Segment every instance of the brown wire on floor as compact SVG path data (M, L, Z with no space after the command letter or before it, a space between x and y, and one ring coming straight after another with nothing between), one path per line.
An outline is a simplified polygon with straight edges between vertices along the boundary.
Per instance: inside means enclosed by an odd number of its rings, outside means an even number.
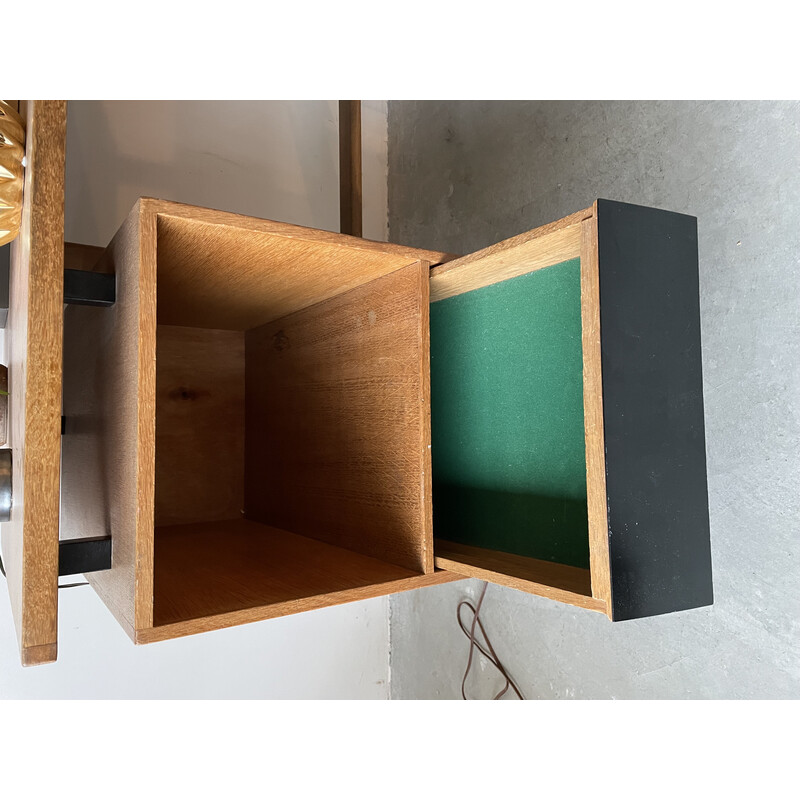
M509 675L496 653L486 632L480 617L480 610L489 584L485 581L476 606L472 605L469 600L462 600L457 606L457 617L460 628L470 641L469 656L461 687L462 699L467 700L465 686L472 664L474 651L476 647L501 674L506 680L505 686L493 699L498 700L502 698L511 687L521 701L525 699L518 687ZM461 609L465 606L473 612L472 624L468 631L464 624L461 615ZM486 649L475 638L476 624L486 644Z

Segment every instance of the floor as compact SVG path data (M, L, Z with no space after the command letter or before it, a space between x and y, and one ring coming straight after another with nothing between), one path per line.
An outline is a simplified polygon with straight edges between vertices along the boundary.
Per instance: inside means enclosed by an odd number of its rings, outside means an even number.
M390 241L464 254L587 207L597 197L655 206L698 217L705 405L715 606L655 618L612 624L602 616L496 586L488 587L483 616L498 652L528 698L800 698L800 494L796 491L800 464L800 226L800 102L394 102L389 104L389 207ZM466 661L467 643L455 620L457 602L480 591L478 581L465 581L391 597L391 693L394 698L457 698ZM482 660L468 686L473 696L490 697L503 683Z

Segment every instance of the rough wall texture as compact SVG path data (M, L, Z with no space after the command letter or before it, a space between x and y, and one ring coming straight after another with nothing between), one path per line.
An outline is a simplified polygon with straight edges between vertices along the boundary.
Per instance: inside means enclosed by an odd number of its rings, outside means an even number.
M598 197L654 206L698 216L705 403L715 606L644 620L612 624L599 615L491 585L482 613L500 655L530 698L800 698L800 491L800 224L800 102L394 102L389 106L389 205L391 242L466 253L584 208ZM476 594L480 584L472 580L395 596L391 600L392 695L399 698L458 697L468 646L454 619L458 599ZM474 693L487 697L499 681L483 664L471 685Z

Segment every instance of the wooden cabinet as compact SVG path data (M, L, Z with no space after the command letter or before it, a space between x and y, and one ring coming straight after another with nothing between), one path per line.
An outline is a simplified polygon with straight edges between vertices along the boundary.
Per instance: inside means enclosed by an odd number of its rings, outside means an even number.
M151 199L141 199L96 267L116 274L117 295L114 307L68 306L64 319L64 409L66 424L62 448L62 531L69 538L88 530L109 532L113 543L112 568L87 577L135 642L148 642L427 585L452 576L435 573L431 519L430 391L428 361L429 263L442 255Z
M40 311L56 342L47 358L63 355L64 434L40 445L51 491L41 500L50 514L36 521L25 515L30 496L31 441L13 457L26 482L23 504L18 493L3 539L14 606L24 664L55 659L59 538L109 535L112 543L112 567L86 577L135 642L146 643L473 576L596 611L620 621L712 603L703 419L695 219L681 215L602 200L575 215L461 258L143 197L92 270L115 275L116 301L109 309L62 304L64 261L17 247L11 280L37 293L35 264L52 294ZM51 369L47 400L33 420L54 434L62 386L62 369ZM21 368L11 361L12 407L19 399ZM29 346L27 386L39 372ZM18 312L12 335L26 322Z

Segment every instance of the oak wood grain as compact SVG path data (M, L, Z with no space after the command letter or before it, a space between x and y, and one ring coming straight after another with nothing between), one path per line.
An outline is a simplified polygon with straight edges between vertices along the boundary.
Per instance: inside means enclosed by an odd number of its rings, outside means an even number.
M155 526L174 525L204 521L234 519L241 516L244 505L245 378L245 339L242 331L214 330L159 325L157 329Z
M431 270L431 302L435 302L556 264L579 256L581 245L581 222L592 213L590 208L557 221L511 238L471 254L442 263Z
M593 596L605 604L605 613L611 614L610 554L608 536L608 519L603 412L600 324L599 270L597 240L597 217L593 216L582 223L581 254L581 296L584 418L587 480L587 501L591 582Z
M112 533L113 569L88 578L131 637L152 628L156 505L159 523L212 517L241 512L238 496L240 442L256 443L245 473L256 509L270 489L269 470L276 472L291 497L303 497L307 507L328 506L323 530L313 534L351 546L350 555L374 556L390 570L391 586L413 585L425 570L433 571L430 521L429 385L427 343L429 303L427 262L403 263L417 251L143 198L99 260L88 250L90 269L117 273L117 303L110 309L70 306L66 312L68 384L65 388L65 526L67 536ZM358 286L283 318L279 330L263 334L264 352L241 361L241 342L252 336L241 319L233 329L209 329L220 309L231 314L230 298L244 259L251 258L250 289L257 294L281 268L282 247L294 252L295 244L332 248L339 284L354 281ZM193 256L230 245L232 256L203 277L222 291L206 293L201 327L156 325L156 308L169 307L170 275L183 267L175 259ZM332 441L326 438L326 421L302 416L303 404L314 403L313 383L329 398L334 430L350 430L350 449L333 453L360 480L355 503L325 482L329 464L317 462L311 469L323 486L296 484L286 476L304 477L291 461L312 462ZM204 497L216 490L213 470L203 474L196 461L214 450L214 421L231 435L222 478L226 499ZM387 592L383 578L373 587L368 579L339 593L316 589L313 607ZM288 417L302 420L301 442L286 437L284 421L272 411L282 397ZM259 424L285 438L285 453L258 442ZM274 354L300 371L277 369L266 381L262 360ZM252 401L248 376L243 419L241 381L250 374L262 390ZM300 283L314 279L290 259L284 264ZM264 259L261 236L269 236L278 260ZM204 610L202 616L245 613L242 609ZM401 266L385 273L387 252ZM184 240L172 239L174 222Z
M156 533L155 627L137 631L136 643L157 641L281 616L461 579L461 576L439 571L424 575L342 548L247 520L234 520L159 528Z
M61 101L23 101L19 108L26 125L26 162L23 210L19 237L12 243L9 288L8 346L10 399L9 440L13 462L13 503L11 521L2 525L2 545L10 599L23 665L32 665L57 659L57 599L61 416L63 330L62 325L63 284L64 180L66 124L66 103Z
M237 519L158 528L156 532L155 591L154 626L236 611L252 607L287 602L414 576L414 571L316 540L247 520Z
M247 518L312 537L421 572L432 572L428 337L429 323L428 263L418 262L319 304L246 333L246 397L245 508Z
M432 573L387 581L325 594L313 595L304 599L248 608L237 611L189 620L136 631L135 644L148 644L276 618L367 599L464 580L465 576L438 569Z
M447 583L464 580L465 576L438 569L432 573L342 590L325 595L319 594L298 600L253 607L231 612L136 631L135 644L147 644L276 618L319 609Z
M107 270L111 267L110 262L102 260L105 252L105 248L96 246L76 243L65 242L64 249L64 265L65 269L72 269L90 271L96 271Z
M565 603L596 611L605 611L605 603L591 596L591 579L589 570L443 540L436 539L434 544L436 556L435 561L437 567L459 574L488 581Z
M156 335L156 218L137 203L105 252L97 269L116 273L116 305L106 308L69 305L64 313L65 349L64 413L67 419L63 448L62 527L66 538L110 534L112 538L112 570L87 574L87 579L132 638L136 629L152 626L152 585L155 459Z
M340 203L340 229L342 233L360 237L362 233L362 159L361 100L340 100L339 105L339 157Z
M281 223L163 201L144 199L144 207L158 215L159 264L158 313L161 324L237 330L248 330L333 297L368 281L420 260L436 263L445 258L446 254L409 248Z

